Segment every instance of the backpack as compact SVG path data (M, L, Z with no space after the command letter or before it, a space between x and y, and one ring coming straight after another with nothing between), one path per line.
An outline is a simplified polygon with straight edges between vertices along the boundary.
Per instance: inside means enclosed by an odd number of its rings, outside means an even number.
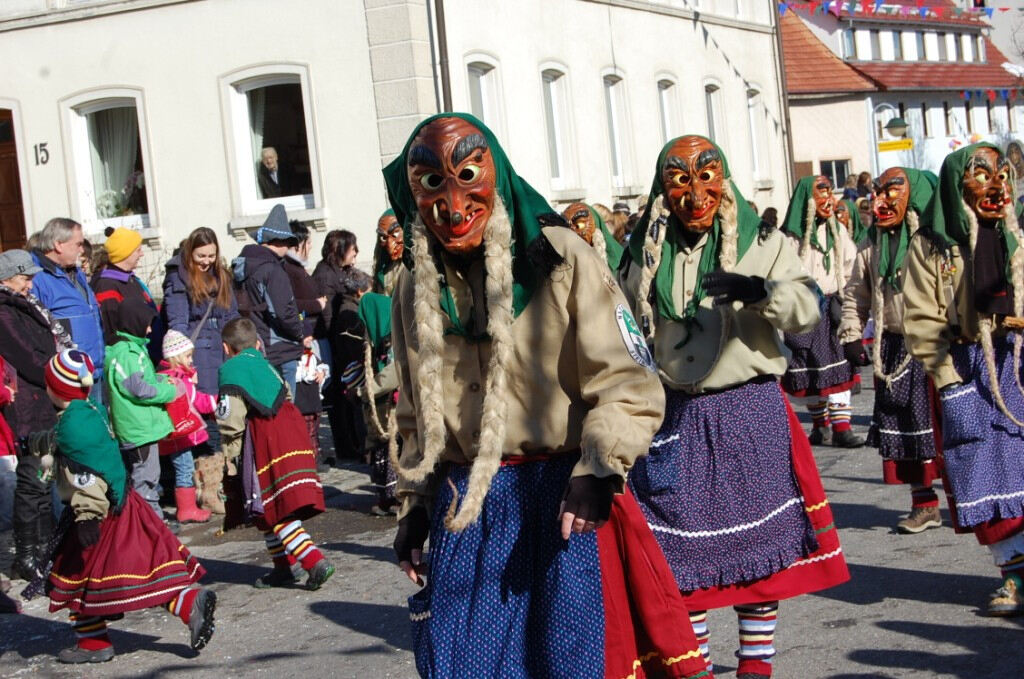
M239 314L243 317L250 319L267 309L264 287L251 284L247 277L246 266L246 257L235 257L231 262L233 290L235 294ZM255 273L255 270L248 272L250 276Z

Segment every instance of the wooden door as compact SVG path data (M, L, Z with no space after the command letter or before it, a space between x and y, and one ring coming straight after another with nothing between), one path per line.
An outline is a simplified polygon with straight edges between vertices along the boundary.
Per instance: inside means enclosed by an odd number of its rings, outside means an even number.
M26 234L14 131L12 112L6 109L0 109L0 250L19 248L23 247L26 241Z

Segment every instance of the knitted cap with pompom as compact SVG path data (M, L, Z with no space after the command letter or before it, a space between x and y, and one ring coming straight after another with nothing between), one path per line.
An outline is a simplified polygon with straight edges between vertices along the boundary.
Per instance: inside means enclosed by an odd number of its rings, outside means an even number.
M194 346L191 340L182 333L172 329L167 331L163 338L162 347L162 351L164 359L168 359L186 353L187 351L194 350Z
M44 376L47 387L58 397L67 401L88 398L93 382L94 364L86 353L75 349L69 349L56 354L47 364L44 372Z

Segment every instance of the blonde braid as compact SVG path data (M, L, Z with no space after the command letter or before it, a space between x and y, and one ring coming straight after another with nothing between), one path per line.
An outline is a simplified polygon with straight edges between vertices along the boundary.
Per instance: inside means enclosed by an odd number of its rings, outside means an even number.
M663 195L658 195L651 207L649 222L647 226L643 247L643 259L638 287L636 294L636 300L639 310L639 319L642 331L646 325L648 342L654 339L655 331L655 313L650 302L651 288L661 260L662 244L666 237L670 212L665 206L665 200ZM659 220L660 224L655 229L654 227Z
M891 374L886 374L883 369L881 353L881 340L884 329L884 287L886 283L882 275L879 275L877 283L873 287L871 314L876 323L876 337L872 347L872 356L874 376L885 383L886 389L891 389L892 382L903 374L913 359L909 351L902 361ZM905 218L909 238L916 233L920 225L916 211L908 208ZM874 270L877 271L877 262L873 262ZM878 252L876 247L876 257Z
M816 204L813 196L808 198L804 218L804 232L799 251L799 256L802 260L806 256L811 240L812 230L816 228L815 222L816 208Z
M411 469L395 468L405 481L415 483L421 482L431 473L438 462L445 447L447 432L444 422L444 399L442 387L443 371L443 323L439 304L440 294L439 274L432 256L426 230L418 214L412 226L412 251L414 262L414 311L419 362L416 378L416 388L418 392L418 427L423 433L420 463Z
M835 260L835 276L837 284L837 294L841 296L845 287L846 279L844 258L842 258L843 242L840 237L842 228L834 216L831 216L826 223L826 228L832 233L833 239L833 256Z
M511 330L513 319L513 276L511 251L512 237L512 226L503 202L498 198L488 222L484 239L486 270L485 291L487 303L487 331L491 338L491 355L488 365L477 453L470 472L465 496L456 514L458 496L454 494L445 519L446 528L453 532L460 532L478 519L492 480L500 466L506 434L507 369L514 359L514 344Z
M386 425L382 425L380 421L373 388L372 387L375 383L375 374L373 361L372 349L369 340L364 340L364 365L365 381L364 386L366 399L370 410L370 422L379 436L386 437L387 433Z
M591 246L600 257L603 260L607 261L607 256L605 238L603 233L599 227L598 228L595 223L595 228L593 233Z

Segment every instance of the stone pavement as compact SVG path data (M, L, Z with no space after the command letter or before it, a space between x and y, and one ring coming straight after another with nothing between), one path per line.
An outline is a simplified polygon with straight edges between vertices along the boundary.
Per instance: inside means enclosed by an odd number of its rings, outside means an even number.
M235 531L219 538L211 526L188 526L182 534L210 572L206 580L219 596L217 633L199 657L191 656L184 627L161 609L134 613L111 626L118 657L108 663L81 668L57 665L54 654L74 642L64 614L48 615L44 600L29 601L23 616L0 616L0 677L271 677L298 678L415 677L405 599L415 589L392 564L393 522L366 514L373 502L362 465L352 465L325 474L329 511L306 524L338 571L319 593L300 590L256 591L250 583L268 567L262 540L255 530ZM924 678L934 677L1012 679L1024 676L1024 621L981 618L977 610L998 583L988 552L968 536L957 536L947 526L910 537L896 534L892 527L909 509L909 490L881 484L879 459L874 449L836 450L821 447L815 451L853 577L843 587L781 603L776 677L850 679L855 677ZM734 676L737 623L731 610L719 610L710 615L716 676ZM855 430L865 432L873 393L869 388L855 398Z

